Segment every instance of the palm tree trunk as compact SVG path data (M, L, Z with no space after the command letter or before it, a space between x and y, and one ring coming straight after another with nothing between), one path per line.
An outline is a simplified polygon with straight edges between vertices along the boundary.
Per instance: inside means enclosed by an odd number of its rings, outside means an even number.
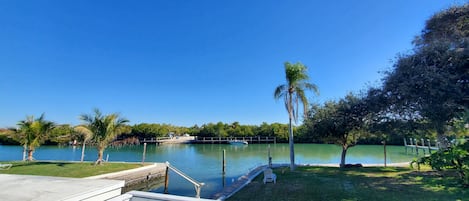
M27 151L26 145L25 143L23 146L23 161L26 161L26 151L27 153L26 149Z
M295 159L294 148L293 131L292 119L290 116L289 121L289 139L290 157L290 170L293 171L295 170Z
M348 148L347 146L342 146L342 152L341 157L340 168L344 168L345 167L345 163L346 155Z
M33 161L33 151L35 150L29 149L28 149L27 153L28 151L28 161Z
M84 160L85 145L85 141L86 143L85 139L83 142L82 149L81 158L81 162L85 161Z
M99 147L98 156L98 158L96 162L95 161L95 165L99 165L102 164L103 158L103 156L104 148Z

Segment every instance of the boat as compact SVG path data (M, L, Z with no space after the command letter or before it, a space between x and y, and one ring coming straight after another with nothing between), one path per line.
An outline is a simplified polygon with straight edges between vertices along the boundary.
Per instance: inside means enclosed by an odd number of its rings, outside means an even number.
M228 141L230 143L228 144L235 145L248 145L248 142L244 140L232 140Z

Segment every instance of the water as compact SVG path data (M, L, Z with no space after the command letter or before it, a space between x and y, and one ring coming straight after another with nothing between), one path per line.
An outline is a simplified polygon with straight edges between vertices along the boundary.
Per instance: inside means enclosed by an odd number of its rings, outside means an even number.
M224 185L229 185L241 176L259 165L268 163L268 145L264 144L236 145L216 144L169 144L160 146L148 145L145 162L169 162L196 180L205 183L200 195L206 198L221 190ZM295 157L297 164L338 164L340 161L341 147L333 145L313 144L295 144ZM383 146L373 145L361 145L349 149L346 160L347 163L379 164L384 162L383 151ZM40 146L33 155L36 160L54 160L79 161L81 156L81 147ZM117 148L110 147L105 150L104 157L109 156L109 161L142 162L143 146L129 146ZM178 195L195 196L195 191L193 185L172 172L169 182L169 193ZM387 163L407 162L413 159L415 155L405 154L404 146L387 146ZM273 163L289 164L289 151L288 144L271 144L270 149ZM22 160L22 146L6 146L0 145L0 161ZM97 153L95 147L86 147L85 152L85 161L92 161L96 159ZM226 149L226 175L222 175L222 151ZM159 183L149 187L149 191L156 192L163 192L163 185Z

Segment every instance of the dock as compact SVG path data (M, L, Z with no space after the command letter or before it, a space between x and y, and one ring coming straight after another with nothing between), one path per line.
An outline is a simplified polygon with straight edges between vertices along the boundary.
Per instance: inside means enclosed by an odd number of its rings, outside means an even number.
M195 137L194 141L192 141L192 143L197 144L229 144L230 141L245 141L249 143L247 144L266 144L271 143L276 144L276 137L265 137L258 136L254 137Z
M420 139L420 143L417 139L413 138L409 138L409 144L406 139L405 137L404 140L405 152L408 153L408 149L410 149L411 153L414 153L414 149L415 150L415 154L419 155L419 150L423 151L424 156L428 150L428 154L430 154L435 150L439 150L440 148L440 144L436 139L434 146L432 146L430 139L426 139L427 143L426 144L424 138Z

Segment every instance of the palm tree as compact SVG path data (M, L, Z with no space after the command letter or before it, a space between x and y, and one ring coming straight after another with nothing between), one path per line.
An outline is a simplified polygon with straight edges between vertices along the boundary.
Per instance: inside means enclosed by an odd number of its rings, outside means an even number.
M83 162L84 160L85 146L87 141L89 140L93 137L93 133L88 129L87 130L86 126L77 126L74 128L74 132L78 133L82 136L79 137L83 139L82 147L81 160L79 161Z
M103 154L105 149L111 141L115 139L119 135L126 131L125 123L130 122L126 119L120 118L118 114L114 113L109 115L103 115L98 109L94 109L94 116L85 114L81 115L80 118L85 124L76 127L75 130L85 135L91 135L92 142L96 143L98 151L98 157L95 164L101 164L103 160Z
M38 118L34 119L34 116L27 116L25 120L20 121L17 123L18 129L14 129L14 130L18 137L20 142L23 146L26 153L27 151L27 160L32 162L33 158L33 154L36 148L40 146L46 139L49 132L53 129L55 125L53 122L45 120L44 113Z
M295 168L294 149L293 132L293 128L292 121L298 122L298 111L299 103L301 103L304 111L304 115L306 115L308 108L308 101L305 95L305 90L312 90L316 94L318 94L318 87L312 83L308 83L309 77L307 74L307 67L299 62L292 64L287 61L284 65L285 67L286 79L287 83L277 86L274 93L274 98L277 100L283 97L285 104L286 109L289 115L289 136L290 158L290 168L292 172Z

